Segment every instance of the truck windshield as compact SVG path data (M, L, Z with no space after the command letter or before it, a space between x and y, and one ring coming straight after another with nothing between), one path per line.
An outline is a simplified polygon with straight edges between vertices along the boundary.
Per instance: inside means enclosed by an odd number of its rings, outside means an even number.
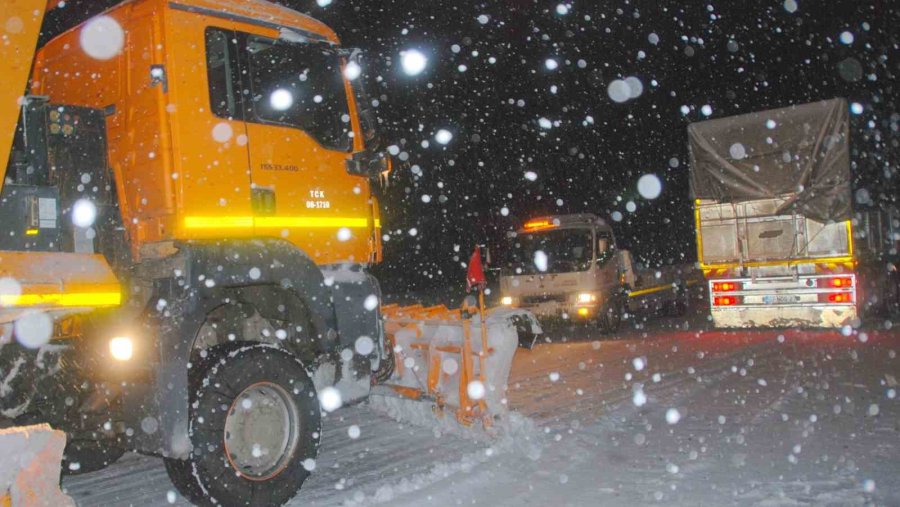
M520 234L513 240L512 255L513 261L511 266L513 274L557 273L579 271L586 271L590 266L593 252L592 247L593 240L591 231L586 230L559 229L526 234Z
M299 44L255 36L248 36L246 45L251 88L253 113L259 121L284 124L302 129L326 148L342 151L350 151L352 144L350 134L352 130L344 78L341 70L343 58L336 51L314 44Z

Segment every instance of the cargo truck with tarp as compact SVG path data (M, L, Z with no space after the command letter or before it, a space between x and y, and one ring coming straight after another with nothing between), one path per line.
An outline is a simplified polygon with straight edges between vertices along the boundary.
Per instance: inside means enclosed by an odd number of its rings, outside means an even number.
M846 100L835 99L695 123L688 127L691 180L694 208L698 262L707 280L710 311L716 327L788 326L837 327L858 324L863 311L889 310L896 306L898 217L896 208L885 206L853 210L850 152L849 112Z

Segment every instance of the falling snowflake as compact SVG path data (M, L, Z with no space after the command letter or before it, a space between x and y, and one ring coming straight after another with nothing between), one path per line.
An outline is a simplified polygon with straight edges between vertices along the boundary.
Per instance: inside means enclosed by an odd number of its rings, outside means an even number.
M436 133L434 137L436 142L440 144L445 145L449 143L453 139L453 134L449 130L445 129L439 129Z
M669 408L666 412L665 417L667 423L671 425L677 424L681 418L681 414L677 409L673 408Z
M423 53L415 49L410 49L401 52L401 66L406 74L410 76L415 76L423 72L427 65L428 59Z
M120 54L123 48L125 40L125 35L124 31L117 21L109 16L102 15L89 20L81 30L79 41L81 47L89 57L99 60L109 60Z
M644 174L638 181L637 186L639 194L644 198L649 200L656 199L662 193L662 183L658 176L654 174Z
M342 398L339 390L333 387L329 386L324 388L319 392L318 397L322 409L327 412L331 412L341 407L342 403Z

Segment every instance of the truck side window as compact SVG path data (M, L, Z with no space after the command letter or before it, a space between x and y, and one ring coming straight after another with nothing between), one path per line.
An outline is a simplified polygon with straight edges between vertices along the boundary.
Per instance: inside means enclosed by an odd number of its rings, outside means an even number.
M236 92L239 83L235 56L233 46L229 41L229 37L234 38L233 32L215 28L207 28L206 37L207 71L211 110L216 116L230 119L239 116L238 99Z
M605 264L611 257L615 250L615 246L611 239L610 235L606 233L597 232L597 247L596 256L598 264L601 265Z
M342 69L343 57L331 49L320 45L307 43L295 43L251 35L246 36L247 64L251 91L253 118L247 120L262 123L274 123L300 128L326 148L341 151L348 151L352 148L351 127L348 102Z

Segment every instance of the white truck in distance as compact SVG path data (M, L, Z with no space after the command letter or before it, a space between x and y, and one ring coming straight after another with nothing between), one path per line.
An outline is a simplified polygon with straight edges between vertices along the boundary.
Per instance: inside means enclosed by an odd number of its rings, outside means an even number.
M575 214L543 217L527 221L521 229L510 235L509 258L501 269L500 282L501 304L530 310L544 322L558 320L597 324L603 332L614 332L626 315L648 310L653 311L665 310L672 314L684 313L687 303L687 289L697 281L693 279L694 270L690 265L665 267L651 270L636 270L629 251L618 249L613 231L607 222L592 214Z

